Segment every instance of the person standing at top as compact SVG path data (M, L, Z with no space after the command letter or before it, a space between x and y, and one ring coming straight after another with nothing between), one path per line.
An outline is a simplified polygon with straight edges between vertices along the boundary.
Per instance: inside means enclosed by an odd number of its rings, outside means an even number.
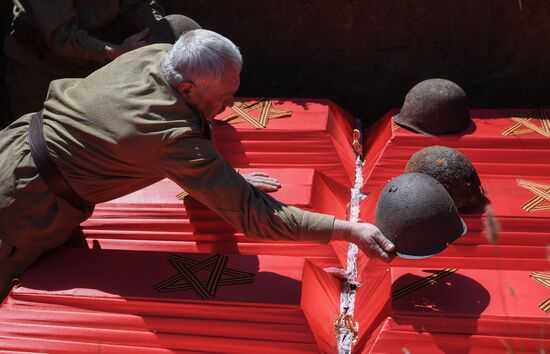
M11 28L5 42L4 51L7 57L7 68L6 83L9 95L11 120L15 120L23 114L40 110L45 99L49 83L56 79L71 77L85 77L106 63L127 52L148 44L147 38L162 19L164 10L155 0L96 0L92 1L72 0L12 0L14 16ZM120 44L111 43L113 22L120 16L140 29L138 33L131 34ZM188 18L190 29L201 28L196 22Z

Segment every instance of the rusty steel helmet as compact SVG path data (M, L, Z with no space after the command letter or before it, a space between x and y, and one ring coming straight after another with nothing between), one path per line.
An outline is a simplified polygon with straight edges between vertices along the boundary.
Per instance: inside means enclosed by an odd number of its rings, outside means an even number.
M150 32L145 41L150 44L157 43L165 43L174 44L181 35L189 31L197 29L202 29L200 25L192 19L186 16L177 14L172 14L164 17L158 21L150 28Z
M425 174L417 173L405 173L391 180L383 189L379 197L376 208L375 224L388 239L393 242L396 248L397 255L403 258L418 259L432 256L442 251L451 243L466 233L467 228L460 216L452 199L443 186L435 179Z
M443 146L431 146L420 150L411 157L406 165L405 172L414 172L426 174L434 178L443 185L450 195L458 209L469 208L477 206L483 201L482 189L480 180L474 167L465 155L454 149Z
M443 79L430 79L421 82L414 86L406 95L403 105L399 114L393 117L394 121L398 124L427 135L437 135L457 133L467 128L470 123L469 104L468 99L464 91L456 84L450 81Z

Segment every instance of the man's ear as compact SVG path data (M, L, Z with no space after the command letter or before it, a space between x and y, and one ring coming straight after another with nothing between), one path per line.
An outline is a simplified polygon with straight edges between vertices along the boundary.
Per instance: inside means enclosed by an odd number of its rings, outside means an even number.
M193 95L194 91L196 88L194 84L190 82L186 81L184 81L179 85L177 90L179 95L187 101L187 100L191 99L190 95L191 97Z

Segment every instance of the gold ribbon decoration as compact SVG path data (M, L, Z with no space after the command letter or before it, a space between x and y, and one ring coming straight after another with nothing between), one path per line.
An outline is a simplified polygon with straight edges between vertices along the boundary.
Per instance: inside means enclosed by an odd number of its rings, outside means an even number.
M217 254L210 257L202 261L197 261L193 259L173 254L169 254L168 260L172 266L176 269L177 273L162 281L152 287L159 292L169 292L187 290L194 290L202 299L207 299L215 296L219 286L250 283L254 282L255 278L255 274L227 268L228 256ZM199 279L196 275L196 273L203 270L210 271L210 275L206 281Z
M522 209L528 212L534 212L541 211L550 210L550 185L521 179L516 180L517 185L532 192L536 196L531 199L522 205Z
M417 281L410 284L402 288L396 290L392 292L392 300L396 300L402 297L419 289L435 284L440 279L445 277L458 271L458 269L445 268L434 273Z
M543 136L543 137L550 138L550 116L547 110L543 109L538 109L533 111L522 117L518 116L514 116L510 117L514 123L503 131L500 133L504 136L517 135L532 133L537 133ZM541 125L536 124L534 120L540 120Z
M534 273L530 273L530 277L540 283L549 288L550 288L550 274L539 272L532 272ZM538 306L540 309L547 313L550 312L550 297L548 297L548 298L541 302Z
M245 122L247 122L255 128L258 129L262 129L267 127L269 119L275 119L289 117L292 115L292 111L276 109L273 106L272 100L261 100L256 102L246 103L236 102L231 108L233 113L220 119L218 121L234 124ZM257 110L261 110L259 115L256 119L251 113Z

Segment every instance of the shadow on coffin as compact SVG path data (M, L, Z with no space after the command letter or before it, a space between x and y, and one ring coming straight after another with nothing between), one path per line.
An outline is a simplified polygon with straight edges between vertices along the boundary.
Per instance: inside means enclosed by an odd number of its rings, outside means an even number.
M0 312L1 321L10 325L0 327L0 337L8 336L20 350L52 350L59 341L82 342L82 348L91 343L104 343L107 347L128 346L190 351L207 349L216 352L248 352L252 351L293 353L318 351L314 337L299 306L301 282L304 258L298 257L229 255L227 269L254 274L254 282L243 284L220 284L214 297L203 301L195 289L158 292L153 286L175 276L177 270L168 262L166 253L72 248L53 250L22 276L22 286L13 290ZM178 254L196 262L204 261L210 255ZM195 272L204 285L208 281L201 272ZM35 347L32 341L24 341L30 335L42 348Z

